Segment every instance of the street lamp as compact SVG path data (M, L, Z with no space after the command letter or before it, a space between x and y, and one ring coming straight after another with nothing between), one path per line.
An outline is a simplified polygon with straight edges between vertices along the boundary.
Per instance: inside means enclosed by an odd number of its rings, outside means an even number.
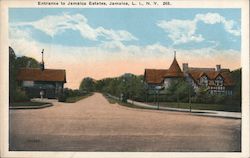
M159 91L164 88L161 86L156 86L155 88L155 92L157 95L157 108L159 111Z

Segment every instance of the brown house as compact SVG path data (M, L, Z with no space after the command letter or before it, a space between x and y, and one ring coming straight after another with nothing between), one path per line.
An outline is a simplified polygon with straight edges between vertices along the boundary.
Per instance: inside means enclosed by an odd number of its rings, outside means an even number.
M17 79L20 86L25 90L27 95L32 98L35 98L40 97L40 92L43 91L45 99L46 98L57 98L60 92L62 92L62 91L64 87L64 83L66 83L66 72L65 70L55 69L49 69L29 68L20 68L17 74Z
M208 89L211 95L212 94L221 94L232 95L233 92L234 82L231 76L231 73L229 69L221 69L221 65L216 65L216 68L200 68L188 67L188 64L186 63L183 64L183 72L181 69L176 59L176 57L174 57L174 59L169 69L145 69L144 75L144 79L150 94L150 90L153 91L157 89L157 87L168 88L171 84L172 82L178 78L185 78L193 87L196 92L199 88L204 87Z
M231 73L229 69L221 69L221 67L220 65L216 65L216 68L198 68L188 67L188 64L186 63L184 64L183 65L183 70L185 75L190 82L196 91L197 89L201 87L205 87L209 90L210 94L221 94L232 95L233 91L234 84L235 84L232 78Z
M66 84L66 71L62 69L45 69L45 65L44 63L43 56L44 50L42 50L42 61L40 64L40 68L21 68L17 73L17 79L18 83L25 91L27 95L31 98L36 98L41 97L41 95L45 98L58 98L59 94L63 92L64 84L65 82Z

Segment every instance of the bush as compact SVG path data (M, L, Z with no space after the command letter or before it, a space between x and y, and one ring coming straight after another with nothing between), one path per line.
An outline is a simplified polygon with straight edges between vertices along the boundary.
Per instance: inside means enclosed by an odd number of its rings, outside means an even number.
M25 91L24 91L19 88L18 87L15 91L14 89L14 97L13 95L14 99L14 102L16 102L29 101L30 100L28 96L26 95Z
M58 97L58 101L61 102L65 102L66 101L66 97L64 93L60 93Z

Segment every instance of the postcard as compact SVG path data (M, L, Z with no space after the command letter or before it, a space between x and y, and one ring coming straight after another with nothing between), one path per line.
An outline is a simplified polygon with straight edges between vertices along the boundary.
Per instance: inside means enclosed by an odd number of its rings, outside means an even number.
M247 0L232 1L228 0L216 1L199 1L195 0L187 1L141 1L105 0L101 1L65 0L38 0L30 1L2 0L1 5L1 63L1 150L1 157L11 158L18 157L170 157L238 157L245 158L250 157L249 122L249 4Z

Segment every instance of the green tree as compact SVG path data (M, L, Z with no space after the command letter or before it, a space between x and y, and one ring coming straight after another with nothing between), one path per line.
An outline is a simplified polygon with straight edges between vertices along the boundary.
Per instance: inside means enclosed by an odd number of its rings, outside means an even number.
M235 104L241 105L241 100L242 96L241 92L242 82L242 77L241 79L242 74L242 70L241 68L233 71L232 72L232 77L235 84L235 85L233 89L233 94L232 98Z
M87 77L85 78L81 81L79 89L85 91L89 92L93 92L94 91L95 83L93 78Z
M21 57L17 57L16 60L16 66L19 68L26 68L24 67L31 68L39 68L40 66L39 62L35 59L30 57L22 56Z
M12 102L14 101L14 93L17 85L16 82L16 76L17 70L16 65L15 61L16 63L16 56L14 51L10 46L9 49L9 101Z
M28 98L25 96L24 97L25 93L21 90L21 87L18 87L17 81L16 78L18 71L18 69L29 66L29 68L38 68L40 63L33 58L27 57L25 56L17 57L14 50L10 47L9 48L9 98L10 102L16 101L17 99L20 100L23 98L26 99Z
M195 93L193 87L184 79L178 79L171 81L171 82L170 86L166 89L164 90L166 95L166 100L169 101L183 102L187 102L189 101L189 97L193 97Z

